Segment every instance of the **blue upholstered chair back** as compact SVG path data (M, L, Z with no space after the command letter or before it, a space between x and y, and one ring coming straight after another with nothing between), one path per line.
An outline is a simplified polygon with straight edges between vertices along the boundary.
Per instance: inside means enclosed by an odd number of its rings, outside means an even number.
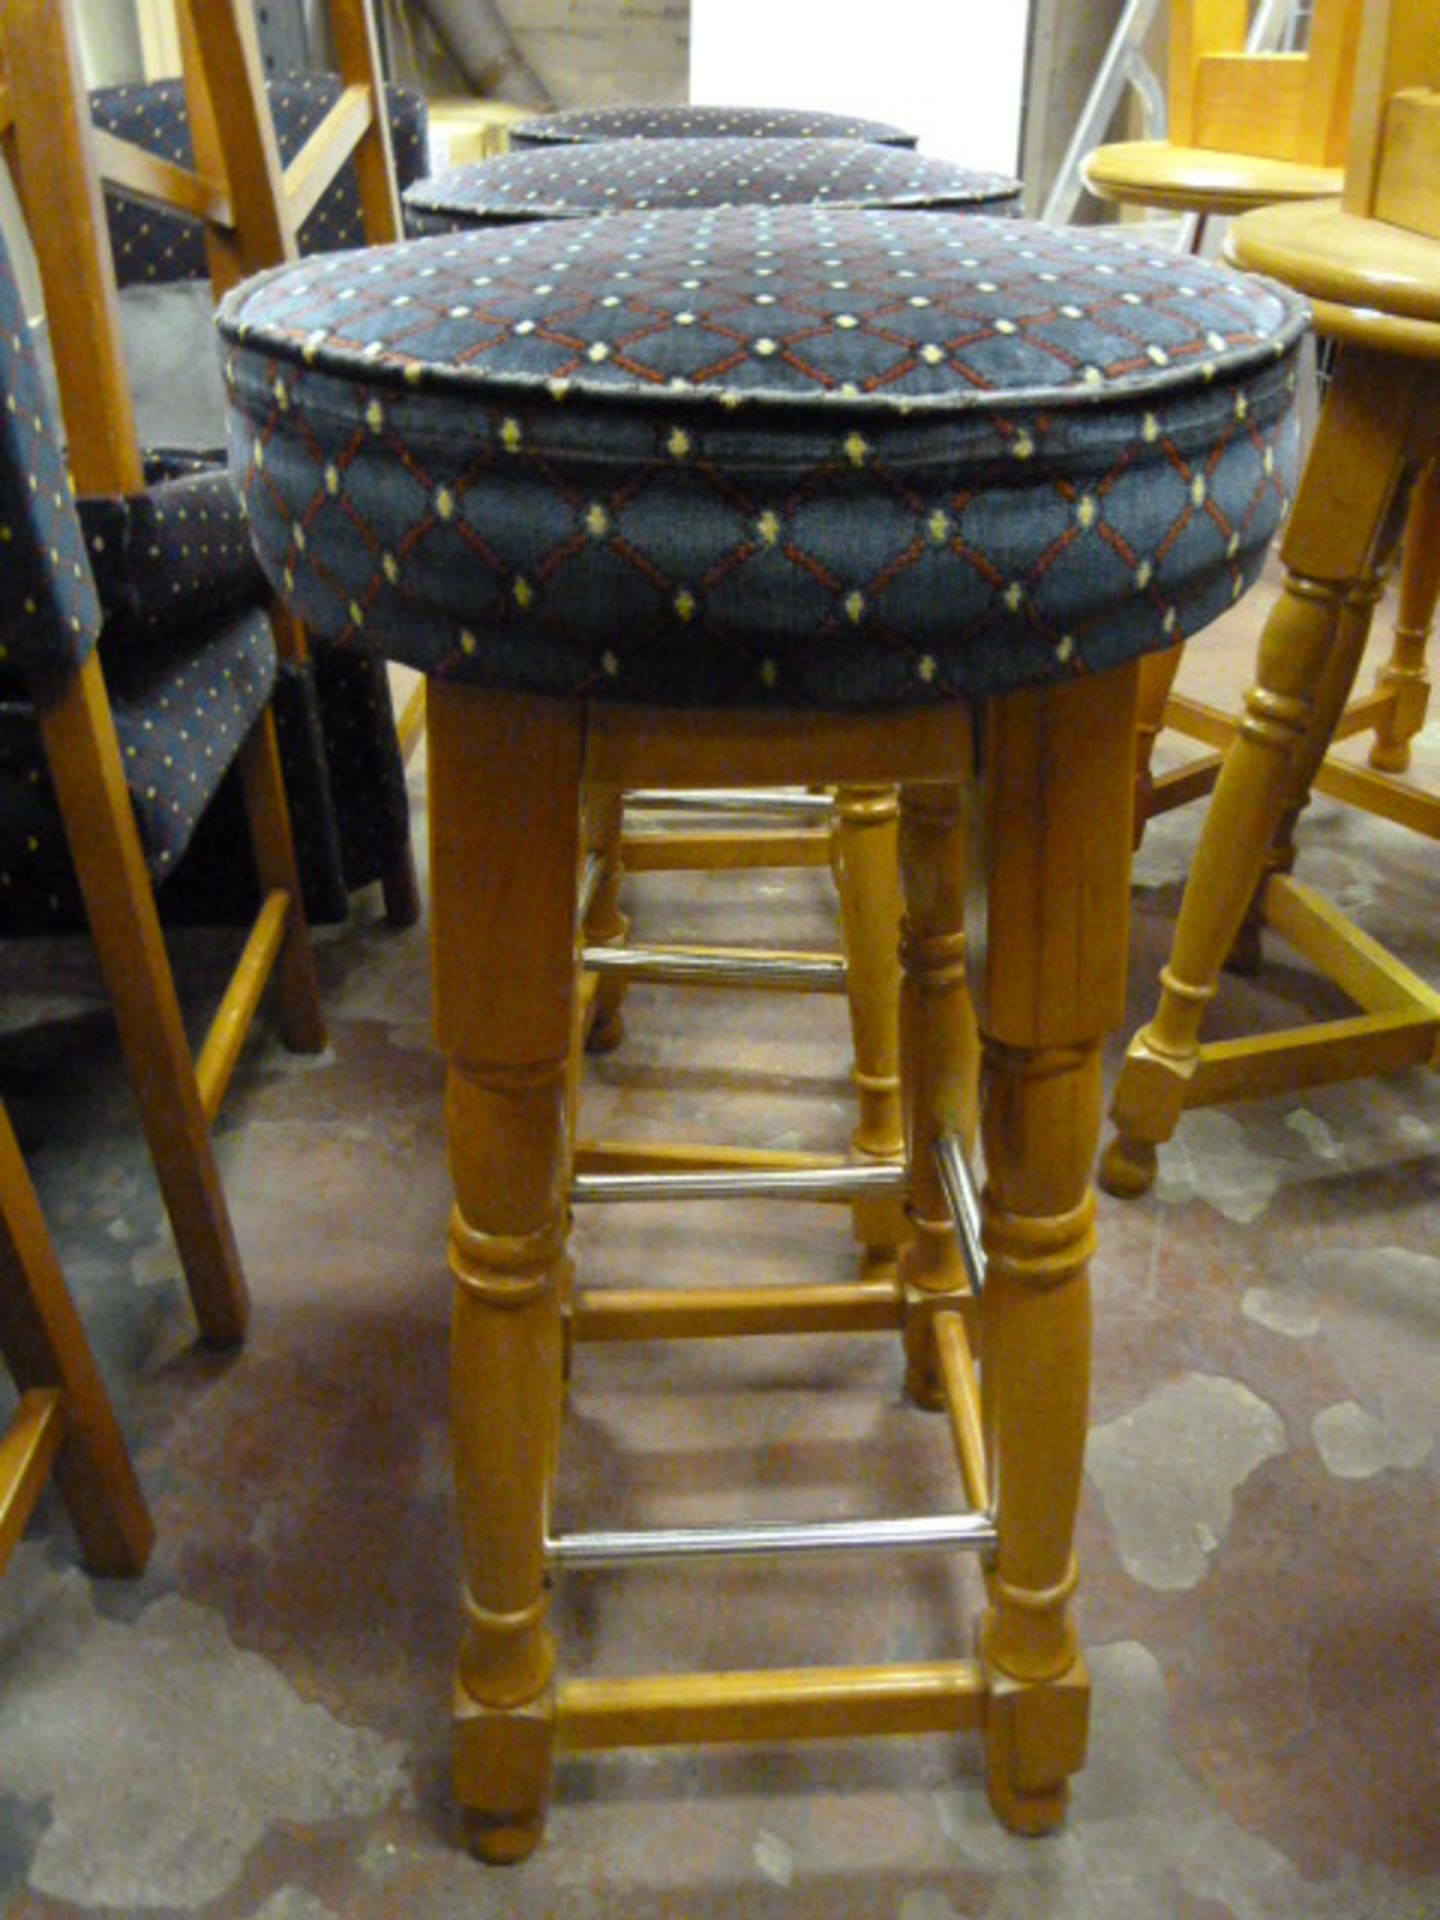
M71 492L61 441L43 385L10 255L0 234L0 672L60 669L77 666L93 648L101 626L99 602Z
M106 190L106 210L119 285L207 278L208 274L201 223L182 214L157 209L114 190ZM194 165L183 83L177 79L100 89L90 95L94 125L180 166ZM289 164L338 100L342 83L331 74L311 73L269 80L267 88L282 163ZM306 221L300 236L302 252L317 253L366 244L353 166L347 164ZM386 94L397 189L400 193L428 172L428 116L424 97L412 89L391 86Z

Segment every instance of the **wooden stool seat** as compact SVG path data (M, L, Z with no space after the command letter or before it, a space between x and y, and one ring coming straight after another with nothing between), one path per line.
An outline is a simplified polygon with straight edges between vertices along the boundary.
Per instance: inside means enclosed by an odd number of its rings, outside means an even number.
M1092 151L1082 164L1082 176L1088 189L1100 199L1126 204L1203 214L1232 215L1279 202L1302 201L1338 196L1343 182L1343 169L1289 161L1269 156L1174 144L1164 140L1118 142Z
M1311 205L1268 208L1247 216L1243 230L1233 236L1232 250L1250 270L1270 274L1326 308L1316 324L1322 332L1362 344L1392 346L1409 357L1440 358L1440 237L1413 231L1351 211L1337 199ZM1394 329L1395 322L1406 323L1403 333Z
M224 306L233 467L263 565L313 630L407 660L428 672L436 1035L447 1060L454 1330L453 1417L466 1612L455 1694L455 1782L480 1852L513 1860L539 1839L555 1748L972 1728L984 1731L993 1804L1018 1832L1053 1827L1084 1751L1086 1683L1069 1609L1086 1414L1090 1254L1102 1036L1123 1007L1136 661L1228 607L1259 568L1290 482L1300 303L1270 286L1201 264L1177 287L1169 261L1107 237L924 213L781 206L639 213L448 235L263 276ZM899 785L904 1166L684 1166L675 1184L577 1165L569 1127L582 791L777 783ZM832 1526L550 1536L567 1350L575 1341L897 1330L911 1398L947 1411L964 1498L958 1512ZM589 1681L560 1678L547 1618L551 1579L566 1567L679 1556L924 1545L981 1552L991 1595L974 1660ZM565 1252L572 1206L723 1194L905 1202L910 1232L896 1274L846 1286L589 1289ZM971 967L964 924L966 843L986 912ZM979 1029L983 1195L967 1173L978 1078L968 979Z

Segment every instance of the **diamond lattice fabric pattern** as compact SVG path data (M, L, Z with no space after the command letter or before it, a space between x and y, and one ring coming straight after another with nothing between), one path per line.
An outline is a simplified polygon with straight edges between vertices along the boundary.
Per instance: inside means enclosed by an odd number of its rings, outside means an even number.
M665 207L706 208L740 204L840 206L998 212L1018 212L1020 185L1011 178L898 149L840 140L778 138L761 141L732 138L634 140L520 151L446 172L412 186L405 195L408 222L415 233L440 233L491 223Z
M970 696L1107 666L1186 637L1230 604L1258 570L1294 475L1294 354L1306 320L1300 303L1270 284L1091 233L1052 231L1005 219L745 207L491 230L281 270L226 303L233 456L262 562L303 619L334 639L498 688L668 704L764 704L862 708Z

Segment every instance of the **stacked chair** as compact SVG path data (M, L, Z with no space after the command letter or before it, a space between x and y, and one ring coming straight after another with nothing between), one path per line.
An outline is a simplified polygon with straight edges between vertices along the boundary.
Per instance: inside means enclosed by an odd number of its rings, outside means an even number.
M1440 54L1431 9L1415 0L1389 0L1366 9L1342 199L1256 209L1234 224L1229 243L1234 259L1295 286L1313 302L1317 330L1338 344L1335 363L1305 471L1281 546L1286 588L1264 627L1254 685L1227 750L1189 878L1155 1016L1133 1039L1112 1103L1117 1132L1102 1161L1105 1185L1117 1193L1143 1192L1154 1178L1157 1145L1171 1136L1184 1109L1440 1061L1440 994L1376 945L1330 903L1292 877L1296 825L1313 788L1335 790L1322 776L1329 744L1347 724L1347 705L1387 567L1404 527L1406 576L1401 627L1420 605L1424 632L1435 599L1435 361L1440 358L1440 229L1433 208L1440 174ZM1201 1044L1200 1025L1236 941L1251 946L1260 926L1271 926L1359 1005L1357 1015L1291 1030Z
M277 974L284 1039L295 1050L317 1051L325 1042L269 703L278 668L264 582L255 569L225 470L179 471L144 461L135 435L118 328L117 295L69 7L35 2L0 13L0 54L6 74L6 153L38 256L68 445L62 456L16 294L6 281L4 478L9 536L1 580L0 671L4 673L3 900L6 932L45 931L88 919L202 1333L218 1343L240 1338L248 1311L244 1279L209 1131L267 977ZM258 879L262 905L203 1049L192 1058L158 922L154 889L172 871L230 766L238 772L251 844L236 853L237 883Z
M143 344L147 324L162 341L167 297L188 315L198 294L207 336L209 302L238 276L296 254L398 238L397 186L418 179L426 166L426 106L414 91L381 87L374 39L363 4L340 0L329 10L340 72L264 79L249 9L200 0L179 10L185 77L105 89L90 96L103 161L117 163L106 187L106 214L122 297L140 307L135 333ZM276 714L311 918L344 919L354 890L380 880L391 924L410 925L418 913L402 755L388 680L371 659L312 654L299 630L284 627ZM142 420L152 445L196 447L215 464L224 423L217 368L209 381L199 365L191 382L141 381ZM232 857L238 819L222 806L198 844L166 907L171 917L211 918L235 896ZM155 199L156 183L197 172L231 200L233 222L225 232L195 192L166 204Z
M116 1419L59 1266L9 1118L0 1105L0 1349L20 1397L15 1415L0 1439L0 1570L7 1563L53 1466L57 1473L89 1569L96 1574L139 1573L148 1559L154 1530ZM0 238L0 387L3 391L4 448L0 463L0 537L5 545L0 580L0 654L9 672L17 662L55 688L59 708L72 697L63 683L77 679L76 659L92 652L100 625L100 605L74 511L7 251ZM103 731L103 688L96 686L90 695Z
M223 306L234 470L266 573L310 630L427 673L435 1031L448 1063L453 1432L465 1598L454 1707L455 1788L475 1847L489 1860L516 1859L538 1842L557 1749L979 1728L997 1813L1021 1833L1054 1827L1086 1742L1086 1677L1070 1611L1087 1395L1088 1302L1102 1039L1123 1008L1137 662L1201 629L1256 577L1293 475L1295 367L1305 310L1282 291L1197 262L1183 288L1144 242L877 205L752 204L513 223L270 272ZM737 1149L723 1173L611 1174L581 1166L570 1131L585 795L737 788L897 788L903 920L899 1158L788 1170ZM946 1411L963 1497L955 1511L852 1522L555 1534L567 1348L607 1340L898 1332L911 1399ZM560 1679L548 1614L553 1580L574 1567L862 1549L979 1551L988 1595L975 1659L837 1669ZM715 1196L870 1199L904 1214L897 1266L847 1284L598 1290L572 1271L565 1236L576 1204ZM968 1171L978 1081L967 981L979 1027L983 1194ZM966 950L966 846L985 936Z

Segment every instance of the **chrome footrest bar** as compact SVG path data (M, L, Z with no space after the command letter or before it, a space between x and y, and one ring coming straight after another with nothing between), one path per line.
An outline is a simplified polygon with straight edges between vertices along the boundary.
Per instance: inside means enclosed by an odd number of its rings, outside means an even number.
M604 863L599 855L593 853L586 856L580 882L577 906L577 922L583 925L596 896L604 871Z
M546 1553L553 1565L585 1569L613 1568L663 1560L766 1557L783 1554L843 1552L861 1550L992 1550L997 1538L994 1520L983 1514L964 1512L932 1516L599 1532L561 1535L547 1542Z
M983 1292L986 1269L986 1257L983 1249L980 1199L963 1145L957 1135L947 1133L939 1136L934 1143L934 1156L949 1209L956 1228L962 1257L971 1287L977 1296Z
M762 1171L732 1171L619 1174L598 1173L573 1175L569 1195L576 1204L745 1198L808 1201L847 1200L862 1196L903 1193L907 1185L906 1170L902 1164L855 1165L838 1163L832 1168Z
M596 946L583 948L583 963L587 969L650 982L697 986L763 988L843 993L846 986L845 964L841 957L775 954L738 949L731 952L661 948Z
M688 812L764 814L823 819L830 815L832 804L829 795L787 790L739 789L626 790L626 807L658 812Z

